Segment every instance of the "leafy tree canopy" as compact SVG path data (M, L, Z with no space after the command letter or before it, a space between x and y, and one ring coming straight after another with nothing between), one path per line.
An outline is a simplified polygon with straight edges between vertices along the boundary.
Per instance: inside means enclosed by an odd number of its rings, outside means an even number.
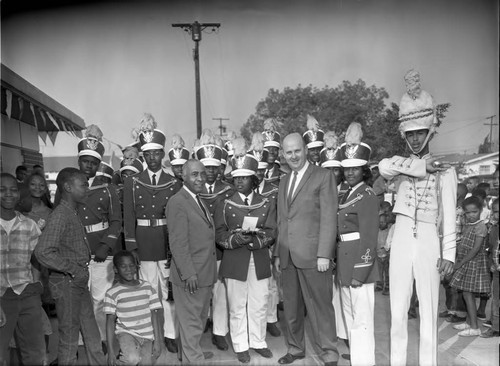
M263 122L268 118L275 118L282 123L279 131L283 137L290 133L295 132L304 133L307 129L306 123L308 114L315 117L323 131L333 131L342 138L351 122L358 122L362 125L364 133L363 141L372 147L372 160L379 160L385 157L405 153L406 144L399 134L398 127L398 105L394 103L387 109L385 102L389 95L384 88L380 88L374 85L368 86L360 79L354 83L345 80L338 86L334 88L327 86L321 89L309 85L305 87L299 84L296 88L285 87L282 91L270 89L266 97L257 104L255 113L251 115L241 129L241 135L249 141L254 131L263 131ZM447 111L449 103L436 106L439 124Z

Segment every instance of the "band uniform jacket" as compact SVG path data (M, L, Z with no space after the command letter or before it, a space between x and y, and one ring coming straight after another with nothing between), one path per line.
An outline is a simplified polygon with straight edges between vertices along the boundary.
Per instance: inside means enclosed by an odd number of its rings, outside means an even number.
M217 271L215 247L215 229L212 217L204 214L200 207L193 197L184 189L182 189L170 199L167 205L166 210L167 221L170 228L169 233L169 240L171 244L172 260L170 274L170 281L174 284L180 286L184 286L186 279L196 274L198 278L198 284L201 288L213 285L217 280ZM206 205L205 208L208 212Z
M397 196L393 211L396 214L400 214L412 218L415 222L413 229L416 236L418 231L418 222L423 222L435 224L441 237L442 258L454 262L456 253L456 203L457 179L455 168L450 168L445 171L430 174L426 172L426 160L430 158L430 153L420 158L414 155L407 157L396 156L380 160L379 169L381 176L395 184Z
M281 178L285 176L286 176L287 172L282 169L281 168L279 164L275 163L274 164L274 168L271 174L271 176L264 178L267 182L277 185L279 184Z
M156 186L152 186L149 175L147 170L137 174L126 178L124 183L123 194L124 226L125 242L127 250L138 250L139 258L146 261L157 261L170 259L170 254L165 213L165 208L169 200L182 186L181 181L174 177L163 171ZM145 220L149 220L150 226L137 225L137 219Z
M350 286L353 278L364 284L367 283L372 283L378 280L377 252L376 251L379 226L379 200L371 188L363 182L349 197L348 201L343 204L339 205L338 218L338 232L340 240L338 242L336 258L337 266L336 271L339 282L342 286Z
M274 257L279 256L281 268L287 268L289 256L297 268L317 268L317 257L333 259L335 254L335 247L337 232L336 217L338 205L337 191L334 174L328 170L313 165L309 165L295 190L291 202L287 203L287 195L292 173L281 179L278 191L278 239L274 249Z
M217 206L215 215L216 235L216 244L224 248L224 254L219 271L219 276L223 278L229 278L241 281L246 281L247 279L250 257L252 252L254 260L257 280L271 277L270 258L268 247L274 243L276 236L276 210L275 205L271 203L269 199L262 196L257 193L253 194L252 200L247 207L242 200L240 194L236 192L232 197L221 202ZM258 218L256 228L260 234L254 234L252 243L247 245L239 246L235 243L234 236L236 231L241 230L245 217L249 217Z
M208 209L212 217L214 217L215 210L218 202L227 199L233 195L235 191L233 186L229 183L219 180L215 180L214 184L213 193L209 194L205 184L203 191L200 195L200 199L204 202ZM223 250L217 246L216 249L217 260L221 260L223 255Z
M87 197L85 203L79 203L77 207L77 214L85 229L92 254L94 254L100 243L106 244L110 249L107 255L112 255L121 250L121 243L118 242L118 238L122 230L122 211L117 192L117 187L111 184L99 184L94 180Z

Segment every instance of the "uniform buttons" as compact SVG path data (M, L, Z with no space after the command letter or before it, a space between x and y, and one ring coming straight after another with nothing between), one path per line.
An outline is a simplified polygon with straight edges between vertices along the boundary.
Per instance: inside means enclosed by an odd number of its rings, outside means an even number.
M232 213L232 217L235 217L237 215L233 214Z
M140 186L136 185L136 189L139 189L139 187Z
M209 207L213 207L213 204L210 204Z
M171 191L173 191L173 188L170 188Z
M342 226L345 228L348 226L344 225Z
M83 210L86 210L86 207L83 207Z
M137 197L140 199L142 199L142 196Z
M144 218L147 216L144 214L143 217Z
M232 206L228 206L229 209L232 209Z
M88 219L88 216L85 216L85 219Z
M154 213L152 216L153 217L155 217Z
M264 212L262 215L263 216L265 216Z
M99 210L101 210L101 207L96 208Z
M156 205L152 205L152 208L156 207L154 206Z
M347 217L348 215L346 212L345 216Z

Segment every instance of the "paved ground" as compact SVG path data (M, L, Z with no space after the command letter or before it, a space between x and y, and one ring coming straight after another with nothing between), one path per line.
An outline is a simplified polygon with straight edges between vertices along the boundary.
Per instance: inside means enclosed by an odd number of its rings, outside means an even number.
M439 365L458 365L462 366L469 365L486 366L499 364L499 337L487 339L477 337L468 338L457 336L457 331L453 329L451 324L439 319ZM376 360L378 366L389 365L389 337L390 315L389 297L376 292L376 312L375 319L376 341ZM269 348L273 351L274 355L273 359L266 359L251 350L251 362L247 365L277 365L277 360L286 353L285 342L283 336L274 338L268 334L267 340ZM214 352L214 358L208 361L206 365L239 365L234 353L231 348L227 351L218 351L211 343L210 332L203 334L202 343L204 350ZM417 365L418 355L418 319L410 319L409 328L408 365ZM322 365L307 337L306 353L307 357L292 364L300 366L308 365ZM49 362L56 358L57 341L57 320L52 318L54 333L50 338L50 347ZM165 350L157 361L156 365L179 365L176 355L170 353ZM85 365L86 361L83 349L80 351L81 358L77 361L79 365ZM339 342L339 353L347 353L347 348L343 343ZM340 358L338 366L349 365L349 361ZM441 299L445 295L442 290ZM489 302L487 314L489 317ZM310 335L310 328L306 330Z

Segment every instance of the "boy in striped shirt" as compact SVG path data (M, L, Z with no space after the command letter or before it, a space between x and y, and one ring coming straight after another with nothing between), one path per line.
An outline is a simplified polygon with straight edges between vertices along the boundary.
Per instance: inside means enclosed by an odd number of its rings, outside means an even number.
M114 255L113 263L116 276L114 285L106 292L104 303L104 312L107 316L106 327L108 350L108 365L151 365L159 356L161 352L161 341L160 329L158 321L157 310L163 308L157 294L149 283L143 280L137 279L137 265L134 257L130 251L122 251ZM121 350L118 359L114 345L115 333Z

